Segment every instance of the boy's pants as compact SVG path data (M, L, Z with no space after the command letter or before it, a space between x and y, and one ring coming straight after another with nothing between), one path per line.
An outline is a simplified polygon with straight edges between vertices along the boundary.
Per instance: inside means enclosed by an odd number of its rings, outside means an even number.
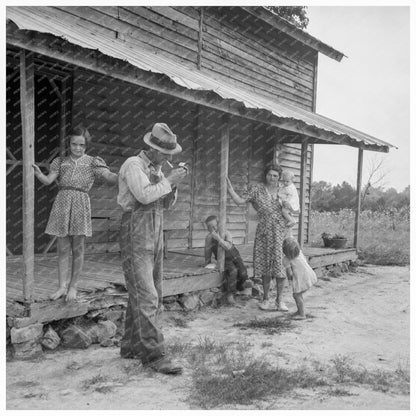
M224 288L226 293L233 293L244 290L244 283L248 278L247 270L241 257L237 249L234 246L226 255L224 269L225 273L225 277Z
M144 364L157 359L165 354L164 336L156 324L157 313L162 303L163 242L163 209L158 202L139 206L132 212L125 212L122 217L120 231L120 245L124 275L129 296L126 313L125 330L121 345L120 355L126 358L139 358Z

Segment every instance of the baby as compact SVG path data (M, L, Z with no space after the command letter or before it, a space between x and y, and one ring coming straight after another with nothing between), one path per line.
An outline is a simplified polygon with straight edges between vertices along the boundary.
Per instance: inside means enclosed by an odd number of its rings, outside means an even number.
M281 186L278 193L279 198L282 205L282 213L287 222L286 223L286 227L292 227L296 224L296 220L293 218L292 214L297 214L299 211L299 199L298 195L297 190L293 182L294 178L294 174L289 171L285 170L282 171L280 180L282 185Z

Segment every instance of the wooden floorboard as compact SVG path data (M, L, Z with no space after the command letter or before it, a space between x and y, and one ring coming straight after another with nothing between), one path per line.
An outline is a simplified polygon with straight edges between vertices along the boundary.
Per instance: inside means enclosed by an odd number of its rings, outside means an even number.
M35 272L33 298L37 306L38 319L54 319L53 314L64 317L76 316L100 305L110 305L119 302L127 302L124 277L119 253L105 253L103 254L89 254L85 256L85 262L82 274L78 285L80 296L79 306L73 305L69 306L64 304L62 300L50 302L49 297L58 287L58 260L56 255L43 255L35 256ZM185 250L173 249L168 252L168 258L164 260L164 296L173 295L221 286L220 276L217 270L208 270L203 267L204 259L204 252L203 248ZM23 309L23 259L14 256L7 260L6 269L7 277L6 281L7 311L7 316L21 316ZM355 260L357 257L355 249L346 249L338 250L315 247L305 247L304 251L312 267L316 268L338 263L342 261ZM237 246L244 260L252 275L252 245Z

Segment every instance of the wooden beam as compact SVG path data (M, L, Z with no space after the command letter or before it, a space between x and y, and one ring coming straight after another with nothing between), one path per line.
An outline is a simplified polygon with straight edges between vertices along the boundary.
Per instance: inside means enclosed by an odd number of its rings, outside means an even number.
M34 171L32 166L35 162L34 157L35 115L34 82L34 54L23 49L20 53L20 97L21 109L22 131L23 165L23 254L24 262L23 285L23 293L24 301L30 304L33 298L34 274L34 200L35 196L34 189Z
M363 158L363 150L359 148L358 157L357 175L356 204L355 222L354 229L354 247L357 248L359 239L359 220L361 208L361 194L362 180Z
M390 151L388 145L368 145L351 139L341 138L337 135L305 124L288 122L286 118L279 118L275 116L268 110L261 111L247 108L241 103L234 100L225 100L218 96L212 91L194 91L178 85L167 77L160 74L150 73L135 67L127 62L107 56L97 51L91 51L63 40L52 35L16 29L12 24L7 24L7 43L18 48L27 49L40 54L105 75L181 99L241 117L274 126L306 136L311 144L315 142L311 138L323 141L327 144L344 144L354 147L361 147L367 150L386 152Z
M220 166L220 192L219 227L220 237L224 239L226 228L227 185L226 180L228 176L229 148L229 134L230 130L229 123L229 114L223 114L221 118L221 143ZM225 253L219 244L218 249L218 260L220 272L222 275L224 272L224 267Z
M202 56L203 34L203 26L204 12L204 8L202 5L199 9L200 15L199 24L198 43L197 63L197 67L200 71L201 68Z
M306 139L302 144L301 151L301 161L300 184L300 209L298 229L298 239L299 245L303 248L305 237L304 220L305 222L305 210L306 206L305 201L306 192L307 176L307 157L308 143Z

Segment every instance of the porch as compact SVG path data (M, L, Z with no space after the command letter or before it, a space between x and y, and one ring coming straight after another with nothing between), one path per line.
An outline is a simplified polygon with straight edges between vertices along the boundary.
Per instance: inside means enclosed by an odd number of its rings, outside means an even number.
M34 262L34 276L33 299L32 304L25 304L22 289L23 284L24 262L22 256L8 257L6 265L7 269L7 299L6 313L9 320L9 326L22 327L36 323L43 323L85 315L91 311L108 308L119 305L126 306L128 297L121 265L120 255L116 253L89 254L85 255L85 263L78 288L78 301L71 303L67 303L62 299L53 301L48 298L57 288L57 268L58 260L56 255L36 255ZM204 290L221 286L221 279L218 270L208 270L203 267L204 259L203 248L196 249L172 250L167 253L167 257L164 261L164 296L171 296L184 293ZM328 248L312 247L304 246L304 252L311 266L315 269L344 262L353 261L357 259L356 249L352 248L336 250ZM238 248L249 270L249 277L253 276L252 261L252 245L242 245Z

